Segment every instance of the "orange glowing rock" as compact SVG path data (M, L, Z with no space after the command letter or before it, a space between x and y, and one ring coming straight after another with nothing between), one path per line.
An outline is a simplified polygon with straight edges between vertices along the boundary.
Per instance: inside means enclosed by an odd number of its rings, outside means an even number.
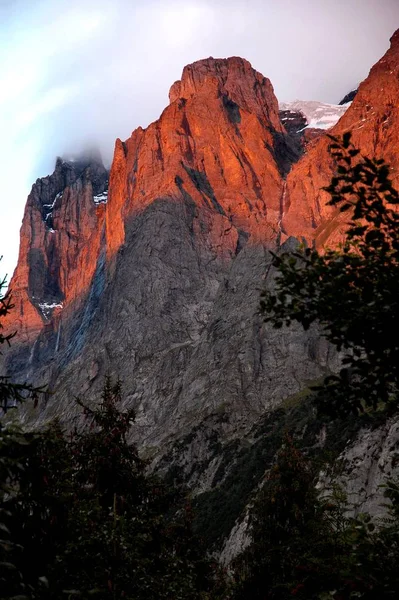
M125 143L117 140L110 178L110 195L107 207L107 251L109 260L124 241L124 221L159 198L168 198L179 202L187 194L201 210L210 210L217 221L223 221L225 229L231 226L246 233L253 242L274 243L276 239L283 183L279 153L283 154L286 135L278 117L278 106L270 81L254 70L247 61L235 57L227 59L207 59L185 67L181 81L174 83L170 91L170 103L158 121L152 124L144 131L139 127ZM220 251L225 252L221 242Z
M329 133L340 136L346 131L351 131L353 144L365 155L384 159L392 168L391 177L399 188L399 30L391 37L391 47L376 65L372 68L368 77L360 86L357 94L351 106ZM341 214L335 209L326 205L329 195L321 189L329 184L334 173L334 167L328 152L329 139L326 135L308 144L306 153L288 174L282 221L283 237L288 236L304 237L310 240L315 239L318 247L326 245L333 246L343 240L347 215Z

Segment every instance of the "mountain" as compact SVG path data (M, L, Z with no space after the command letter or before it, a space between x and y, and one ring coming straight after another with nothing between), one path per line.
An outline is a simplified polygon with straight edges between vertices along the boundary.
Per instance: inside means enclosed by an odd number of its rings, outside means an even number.
M191 412L208 413L224 404L234 406L235 421L248 412L241 400L243 389L250 398L251 411L259 415L265 407L282 399L287 390L298 391L300 384L280 370L271 375L275 352L262 347L262 322L243 330L243 314L250 322L258 306L257 284L264 276L266 249L277 247L280 234L281 200L284 193L284 177L299 152L279 120L278 105L270 82L239 57L219 61L211 58L185 67L181 81L172 85L169 104L159 120L144 130L138 128L126 142L117 141L110 175L107 205L96 207L94 197L98 190L82 189L82 196L73 200L77 211L59 222L55 216L68 208L71 195L67 188L54 207L54 234L36 204L35 191L29 198L23 228L23 240L40 240L41 231L52 241L50 255L60 258L53 262L52 285L60 291L55 300L32 283L37 263L31 263L32 249L22 245L16 276L11 283L15 296L25 294L18 307L26 338L34 343L24 344L13 358L13 365L31 365L30 373L58 388L48 406L68 409L71 383L83 390L102 385L102 375L110 369L126 382L131 400L135 403L150 440L180 427L182 418L192 424ZM305 354L293 370L316 377L322 372ZM62 302L51 319L40 313L40 305ZM70 238L72 229L81 252L70 256L71 249L63 241ZM262 390L269 379L274 383L267 394ZM44 203L54 203L58 187ZM77 265L75 256L82 256L85 265ZM36 319L21 317L32 312ZM67 265L68 276L61 270Z
M155 466L190 485L201 500L205 518L218 521L210 507L230 504L220 521L225 528L219 536L227 535L277 449L287 418L316 446L327 437L321 425L299 405L307 386L338 368L339 358L313 327L308 333L297 327L274 330L258 316L259 288L273 288L274 271L269 250L294 250L304 238L310 245L338 244L346 227L342 216L326 205L327 196L320 188L328 184L334 171L328 152L329 140L322 131L303 145L296 130L283 121L271 83L242 58L206 59L185 67L181 80L171 86L169 107L146 129L137 128L127 141L117 140L109 175L96 154L57 162L53 175L36 181L29 196L22 225L19 262L10 285L16 305L5 331L18 330L18 336L3 359L3 368L15 379L48 384L51 391L35 412L26 408L26 418L42 423L56 415L68 424L75 417L71 396L79 395L94 401L101 390L106 373L122 379L126 403L137 409L136 441ZM330 131L336 135L352 129L354 141L365 154L383 156L391 163L393 180L397 182L399 129L399 31L393 35L390 49L372 70L350 106L341 108L342 116ZM385 466L377 473L379 433L369 436L364 452L370 459L367 473L354 459L353 475L360 503L378 504L378 484L386 471ZM355 456L360 444L335 432L341 441L333 447L342 450L349 441ZM395 429L384 438L394 445Z

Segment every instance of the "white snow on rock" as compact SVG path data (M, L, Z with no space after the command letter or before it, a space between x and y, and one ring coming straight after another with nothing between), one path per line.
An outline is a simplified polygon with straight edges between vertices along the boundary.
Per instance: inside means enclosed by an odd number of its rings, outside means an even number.
M38 303L38 305L43 315L46 319L49 319L51 315L53 310L56 308L63 308L63 303L51 303L41 302L43 303Z
M103 192L102 193L95 196L93 196L94 203L97 205L102 203L106 203L107 202L108 194L108 190L107 190Z
M51 211L54 207L56 203L57 200L62 196L63 192L61 190L55 197L52 203L50 204L43 204L43 206Z
M45 220L47 227L48 225L47 221L52 214L53 210L58 199L62 196L63 192L64 191L60 191L55 197L52 203L48 204L43 204L43 209L44 207L47 211L45 215ZM54 229L50 227L49 230L52 233L54 233Z
M293 112L301 112L305 117L307 121L307 126L304 128L310 128L329 129L335 125L351 104L351 102L341 105L328 104L316 101L303 101L297 100L292 102L281 102L279 105L279 109Z

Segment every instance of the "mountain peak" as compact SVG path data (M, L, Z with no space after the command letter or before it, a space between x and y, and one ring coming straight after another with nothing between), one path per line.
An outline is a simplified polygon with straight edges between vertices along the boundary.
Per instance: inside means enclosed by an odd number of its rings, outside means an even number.
M170 89L169 95L170 103L187 100L194 96L201 95L218 98L222 97L227 99L233 111L235 103L241 109L254 113L263 120L272 120L273 127L277 130L282 130L278 118L278 106L270 80L254 69L249 61L240 57L233 56L228 58L209 58L200 60L186 66L183 70L181 80L176 81Z
M275 331L259 317L259 286L273 291L275 274L269 250L293 251L302 240L311 245L336 247L343 239L348 217L328 204L330 197L325 190L336 171L328 149L329 136L307 129L303 144L304 154L296 164L295 146L301 129L314 122L329 127L344 113L331 132L337 136L350 129L355 144L365 155L385 157L392 167L392 179L398 181L399 171L399 31L393 35L393 46L371 71L349 108L305 101L287 107L281 124L271 82L238 56L225 59L206 58L184 68L181 80L172 86L171 103L147 129L137 128L126 141L117 141L109 181L106 169L92 162L80 171L74 155L59 159L55 173L37 182L29 196L21 230L20 258L11 286L15 308L4 332L19 332L4 369L16 380L48 383L53 392L41 409L38 418L45 422L56 414L71 422L70 398L79 390L89 402L96 400L105 374L112 373L123 381L128 394L125 402L137 410L136 439L163 470L172 465L198 490L213 490L219 483L237 440L253 440L253 431L266 431L263 416L299 394L307 385L341 366L314 328L305 333L287 328ZM229 456L220 456L218 448L227 448Z
M256 72L248 61L240 57L218 58L209 57L195 62L184 67L181 80L176 81L171 87L169 95L171 103L180 98L188 99L191 96L202 91L209 92L213 82L217 90L225 87L228 80L234 78L242 81L247 79L251 79Z

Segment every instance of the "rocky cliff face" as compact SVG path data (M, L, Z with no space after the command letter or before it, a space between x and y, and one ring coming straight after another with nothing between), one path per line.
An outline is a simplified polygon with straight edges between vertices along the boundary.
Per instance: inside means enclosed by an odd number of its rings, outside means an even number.
M363 154L384 159L391 165L391 176L394 182L398 182L399 172L399 162L397 150L399 142L399 112L398 108L399 86L399 30L391 37L391 47L378 63L372 68L368 77L359 87L358 91L350 107L330 132L334 135L341 135L346 131L351 131L354 144L361 149ZM308 146L306 155L298 162L287 177L287 188L284 202L282 222L283 237L293 235L314 239L319 248L327 243L332 245L342 241L344 227L341 216L333 208L326 206L328 198L322 188L329 184L335 168L328 155L328 138L322 137L313 144Z
M108 182L108 175L98 155L88 153L68 161L58 157L53 175L36 180L28 197L21 229L19 259L11 284L15 308L5 324L6 329L18 329L17 344L31 342L50 323L57 318L63 308L84 295L92 275L99 249L104 219L104 204Z
M79 242L84 249L75 255L88 258L90 263L84 270L66 255L62 262L69 276L61 278L60 298L48 298L47 304L64 301L64 309L36 339L29 356L32 372L57 386L57 399L49 404L60 407L61 398L68 399L72 380L82 389L91 389L93 380L101 385L101 376L110 369L124 380L130 400L136 405L150 440L173 429L176 436L182 420L189 426L200 416L221 406L237 405L236 420L249 411L239 398L245 389L253 415L278 401L288 390L299 388L296 380L288 382L283 369L276 367L276 349L263 349L261 320L247 328L257 311L258 295L255 282L260 282L264 274L267 247L278 246L284 176L298 150L282 126L271 83L240 58L223 60L207 59L184 69L182 80L172 85L169 108L146 130L138 129L127 142L117 141L110 176L108 200L105 210L105 236L101 247L101 217L91 196L70 222L76 230L92 216L100 220L82 228ZM286 342L282 341L280 351L300 374L298 381L321 373L320 367L299 354L297 367ZM30 250L24 249L26 271L36 272L28 258ZM10 287L18 292L21 283L14 277ZM264 378L274 383L263 391ZM29 204L24 223L29 222L31 211ZM78 293L77 289L85 302L77 304ZM19 357L19 365L26 359L26 352ZM57 227L56 212L50 217ZM30 340L38 334L33 327ZM46 213L41 220L45 229Z
M35 183L29 196L22 227L19 263L11 283L16 306L10 326L19 330L19 341L8 356L7 370L14 377L48 384L52 392L31 418L43 421L57 414L66 422L73 417L72 395L95 399L108 372L122 380L126 403L137 408L136 440L157 465L165 470L173 465L198 492L216 489L230 469L222 467L231 445L254 448L263 435L253 433L256 423L306 386L337 367L337 357L314 330L305 334L301 329L275 330L265 325L257 314L260 287L274 285L269 249L294 249L301 237L319 244L336 242L343 227L328 207L320 186L328 184L332 170L324 136L307 142L305 155L296 163L302 150L297 138L283 126L271 83L242 58L206 59L184 68L182 79L171 86L169 107L145 130L138 128L125 143L117 139L110 177L97 158L89 157L72 163L58 160L54 174ZM332 131L338 134L348 129L354 130L354 140L366 153L386 155L397 175L399 36L397 32L387 55L373 68L350 107Z

